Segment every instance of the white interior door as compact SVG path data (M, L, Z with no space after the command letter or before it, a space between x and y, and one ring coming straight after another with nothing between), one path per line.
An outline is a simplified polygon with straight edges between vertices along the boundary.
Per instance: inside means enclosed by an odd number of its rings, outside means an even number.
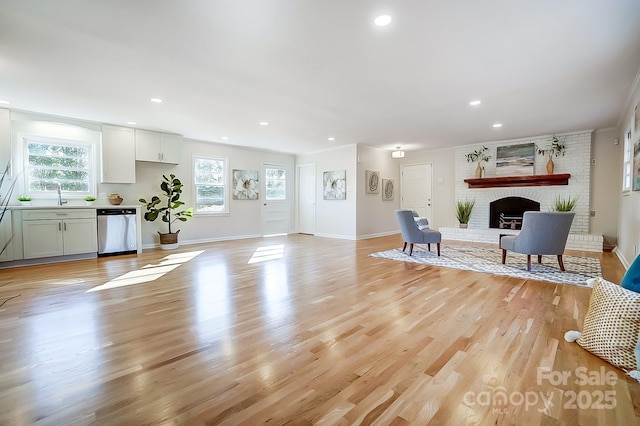
M416 210L421 217L426 217L432 224L432 164L426 163L427 164L409 165L403 165L401 177L401 209Z
M297 225L298 232L308 234L315 234L316 191L316 168L315 164L309 164L305 165L301 165L297 167L297 186L298 190L297 203L298 220Z
M263 164L263 183L262 187L264 196L262 197L263 201L262 214L263 228L263 235L271 235L288 233L290 220L289 171L287 166L268 164Z

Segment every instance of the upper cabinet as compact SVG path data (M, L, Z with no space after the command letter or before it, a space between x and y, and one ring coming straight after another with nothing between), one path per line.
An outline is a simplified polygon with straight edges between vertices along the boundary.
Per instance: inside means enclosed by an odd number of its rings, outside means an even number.
M6 166L11 159L11 125L10 110L6 109L0 109L0 173L4 172Z
M157 162L173 164L178 164L180 159L180 148L182 137L178 135L167 134L138 129L135 129L135 160L140 161Z
M102 164L101 183L135 183L135 177L136 143L134 129L130 128L107 125L102 125L102 133L101 154Z

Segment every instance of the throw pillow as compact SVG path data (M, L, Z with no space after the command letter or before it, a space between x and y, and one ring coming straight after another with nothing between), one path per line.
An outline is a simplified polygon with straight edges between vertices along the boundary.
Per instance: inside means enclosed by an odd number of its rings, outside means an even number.
M427 229L429 229L429 224L428 219L424 218L415 218L415 221L417 225L420 230Z
M594 284L587 313L585 317L582 334L576 342L585 349L614 365L627 371L638 370L640 362L640 294L625 289L601 278L597 278Z
M638 255L633 262L630 267L626 272L621 281L621 286L626 289L639 293L640 293L640 255Z

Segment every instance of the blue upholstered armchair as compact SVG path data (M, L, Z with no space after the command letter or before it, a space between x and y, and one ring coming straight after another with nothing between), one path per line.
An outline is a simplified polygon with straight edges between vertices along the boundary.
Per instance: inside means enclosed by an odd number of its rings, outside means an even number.
M404 242L403 253L406 249L407 243L410 243L410 256L412 255L414 243L421 244L426 244L429 251L432 243L437 243L437 253L439 257L440 255L441 232L429 229L419 229L414 217L412 210L396 210L395 213L400 226L401 231Z
M528 211L524 213L521 232L516 236L503 236L500 241L500 246L502 249L502 264L505 264L506 254L508 250L523 254L527 254L527 270L531 271L531 255L538 255L538 263L542 263L542 255L556 255L558 260L559 266L561 271L565 271L562 258L569 232L575 213L571 212L550 212Z

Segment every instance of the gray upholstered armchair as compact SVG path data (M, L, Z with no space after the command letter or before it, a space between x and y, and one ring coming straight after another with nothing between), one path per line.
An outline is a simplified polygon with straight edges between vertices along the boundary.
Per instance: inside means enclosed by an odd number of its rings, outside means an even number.
M508 250L527 255L527 270L531 271L531 255L537 255L539 264L542 260L542 255L557 255L559 266L561 271L565 271L562 258L569 232L575 213L571 212L550 212L528 211L524 213L521 232L516 236L503 236L500 241L500 246L502 249L502 264L505 264L506 254Z
M410 256L412 255L414 243L421 244L426 244L429 251L431 248L431 243L437 243L437 254L440 256L441 233L437 231L429 229L420 229L416 223L412 210L396 210L395 213L400 226L401 231L404 242L403 253L406 249L407 243L410 243Z

